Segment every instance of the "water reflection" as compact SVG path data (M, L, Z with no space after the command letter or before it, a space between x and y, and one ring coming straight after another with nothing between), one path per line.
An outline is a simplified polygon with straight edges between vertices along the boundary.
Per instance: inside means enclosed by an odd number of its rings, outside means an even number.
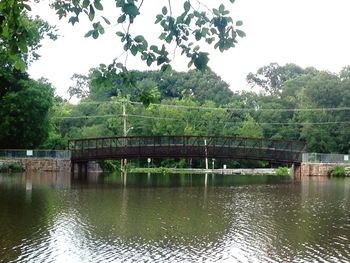
M72 182L72 187L88 187L89 185L92 187L120 187L125 186L128 188L132 188L136 187L140 188L169 187L171 188L176 187L206 187L238 185L255 184L262 184L266 183L270 184L277 183L279 184L284 183L291 183L291 177L267 176L236 176L205 174L169 174L165 175L159 174L131 174L126 177L119 173L104 173L102 174L88 174L83 180L79 179L74 179Z
M350 180L330 180L326 178L306 178L299 182L273 177L248 177L215 175L166 175L128 174L126 187L124 187L124 178L118 174L88 175L83 182L60 174L24 174L16 176L0 176L0 261L7 262L119 262L123 261L182 262L212 261L231 262L290 262L294 261L307 262L313 261L346 262L350 260L350 205L349 201L350 187Z

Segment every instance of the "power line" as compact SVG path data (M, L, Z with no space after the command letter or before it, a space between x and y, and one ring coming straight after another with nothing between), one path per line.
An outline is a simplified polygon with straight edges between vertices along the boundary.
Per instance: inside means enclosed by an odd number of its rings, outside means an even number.
M350 124L350 121L334 121L330 122L254 122L254 124L261 125L318 125L339 124ZM112 115L111 114L107 115L94 115L78 116L56 117L54 118L59 120L72 119L81 119L102 118L114 117L123 116L120 114L116 114ZM169 120L178 121L186 121L186 119L180 118L163 117L151 116L144 115L130 114L125 115L128 117L140 118L149 119ZM223 124L231 124L238 125L246 123L247 122L231 122L222 120ZM207 123L210 121L204 120L197 120L197 123Z
M58 117L53 117L53 119L61 120L76 119L83 119L100 118L104 118L111 117L122 116L119 114L120 115L113 114L115 115L108 114L110 115L94 115L78 116L74 116Z
M314 111L318 112L327 111L349 111L350 107L342 107L320 108L287 108L289 109L281 108L235 108L225 107L221 108L217 107L193 106L183 105L163 104L151 103L150 106L164 107L168 107L182 109L204 110L219 111L226 111L233 112L231 111L248 112L273 111L282 112L296 112L303 111L310 112ZM125 100L112 100L114 101L96 102L80 102L80 104L96 105L115 104L121 104ZM135 105L143 105L141 102L127 101L127 103Z
M61 120L78 119L86 119L103 118L120 117L124 115L120 114L108 114L106 115L94 115L76 116L57 117L53 117L53 119ZM150 119L157 119L170 120L183 121L183 119L177 118L166 117L162 117L150 116L142 115L126 114L127 117L136 117Z
M248 109L226 108L216 108L212 107L192 106L181 105L161 104L151 104L151 106L162 107L170 107L180 109L184 109L207 110L224 111L232 117L233 111L276 111L280 112L313 111L317 112L324 111L343 111L350 110L350 107L328 108L315 108L293 109ZM274 126L278 125L287 126L318 125L346 124L349 124L349 121L342 121L340 122L256 122L257 125L267 125ZM128 117L150 119L181 121L181 122L185 121L187 122L189 121L183 118L161 117L140 115L132 114L128 114ZM231 122L226 120L231 117L221 118L217 116L217 121L215 126L219 125L223 125L225 127L228 125L241 125L246 122ZM115 104L120 104L125 103L125 100L113 100L115 101L101 102L81 102L84 104L94 104L98 105ZM80 118L97 118L110 117L121 116L119 115L102 115L100 116L85 116ZM194 122L198 124L208 123L211 121L204 120L198 119L200 120L191 120L192 124ZM133 101L127 101L127 103L137 105L143 105L142 103ZM79 119L79 116L73 118Z

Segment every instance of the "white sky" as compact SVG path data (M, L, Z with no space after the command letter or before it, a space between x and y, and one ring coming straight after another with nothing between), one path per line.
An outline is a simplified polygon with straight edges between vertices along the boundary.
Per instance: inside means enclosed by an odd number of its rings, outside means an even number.
M244 25L240 28L246 32L247 37L239 40L237 47L221 54L218 50L211 51L209 66L229 84L232 91L248 89L245 78L249 72L254 72L260 67L275 61L282 65L286 63L294 63L303 67L312 66L322 70L328 70L334 72L339 72L341 68L350 64L350 14L350 0L236 0L235 4L230 5L228 0L222 2L231 10L234 20L243 20ZM87 74L89 69L103 63L107 64L122 53L121 45L114 32L121 30L116 27L110 27L103 36L96 40L84 38L84 34L90 29L90 24L85 20L73 27L67 24L67 20L59 21L56 17L54 11L47 8L47 1L42 1L42 3L33 5L33 10L39 14L42 18L58 26L61 37L56 41L45 40L39 52L42 58L31 65L29 72L33 78L46 77L56 88L57 94L68 98L66 92L71 83L70 78L74 73ZM163 5L168 5L166 0L145 0L143 8L140 12L144 15L138 19L139 22L132 27L132 33L143 34L154 39L159 35L158 27L153 24L156 15ZM139 59L135 59L130 55L127 64L128 68L143 70L150 69ZM187 71L187 59L180 56L179 51L172 66L177 70ZM103 0L106 16L114 23L118 17L108 5L113 4L114 0ZM213 4L212 0L202 0L202 2ZM219 5L219 1L215 1L215 5ZM173 11L176 15L176 6Z

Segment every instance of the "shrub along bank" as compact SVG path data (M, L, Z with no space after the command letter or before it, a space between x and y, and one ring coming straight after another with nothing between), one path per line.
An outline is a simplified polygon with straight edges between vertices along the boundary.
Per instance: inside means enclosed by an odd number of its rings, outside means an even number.
M11 161L9 162L0 162L0 172L3 173L19 172L23 172L24 170L24 169L21 164L22 163L16 162Z

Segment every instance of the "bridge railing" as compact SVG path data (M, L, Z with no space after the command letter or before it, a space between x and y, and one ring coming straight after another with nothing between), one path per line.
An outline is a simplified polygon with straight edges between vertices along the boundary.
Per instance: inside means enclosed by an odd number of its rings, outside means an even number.
M64 159L70 159L71 157L71 152L67 150L37 150L17 149L0 149L0 158L43 158Z
M208 148L212 147L230 147L246 149L254 149L258 148L262 150L266 149L293 152L303 152L306 148L305 142L299 141L277 140L258 138L232 137L197 136L190 136L192 135L184 136L171 135L167 136L141 136L119 137L112 137L92 138L73 140L69 141L69 149L75 152L82 152L85 150L113 149L130 146L163 146L161 147L167 146L202 147L206 145Z
M226 146L245 147L250 148L254 147L276 149L294 151L301 151L305 150L305 143L300 141L274 140L259 138L231 137L222 137L200 136L143 136L121 137L112 137L92 138L72 140L69 143L69 149L75 150L91 148L112 148L130 145L136 146L137 145L188 145L205 146L203 145L212 146Z
M314 153L303 153L302 156L302 161L306 163L345 163L349 164L350 162L350 154L334 154Z

